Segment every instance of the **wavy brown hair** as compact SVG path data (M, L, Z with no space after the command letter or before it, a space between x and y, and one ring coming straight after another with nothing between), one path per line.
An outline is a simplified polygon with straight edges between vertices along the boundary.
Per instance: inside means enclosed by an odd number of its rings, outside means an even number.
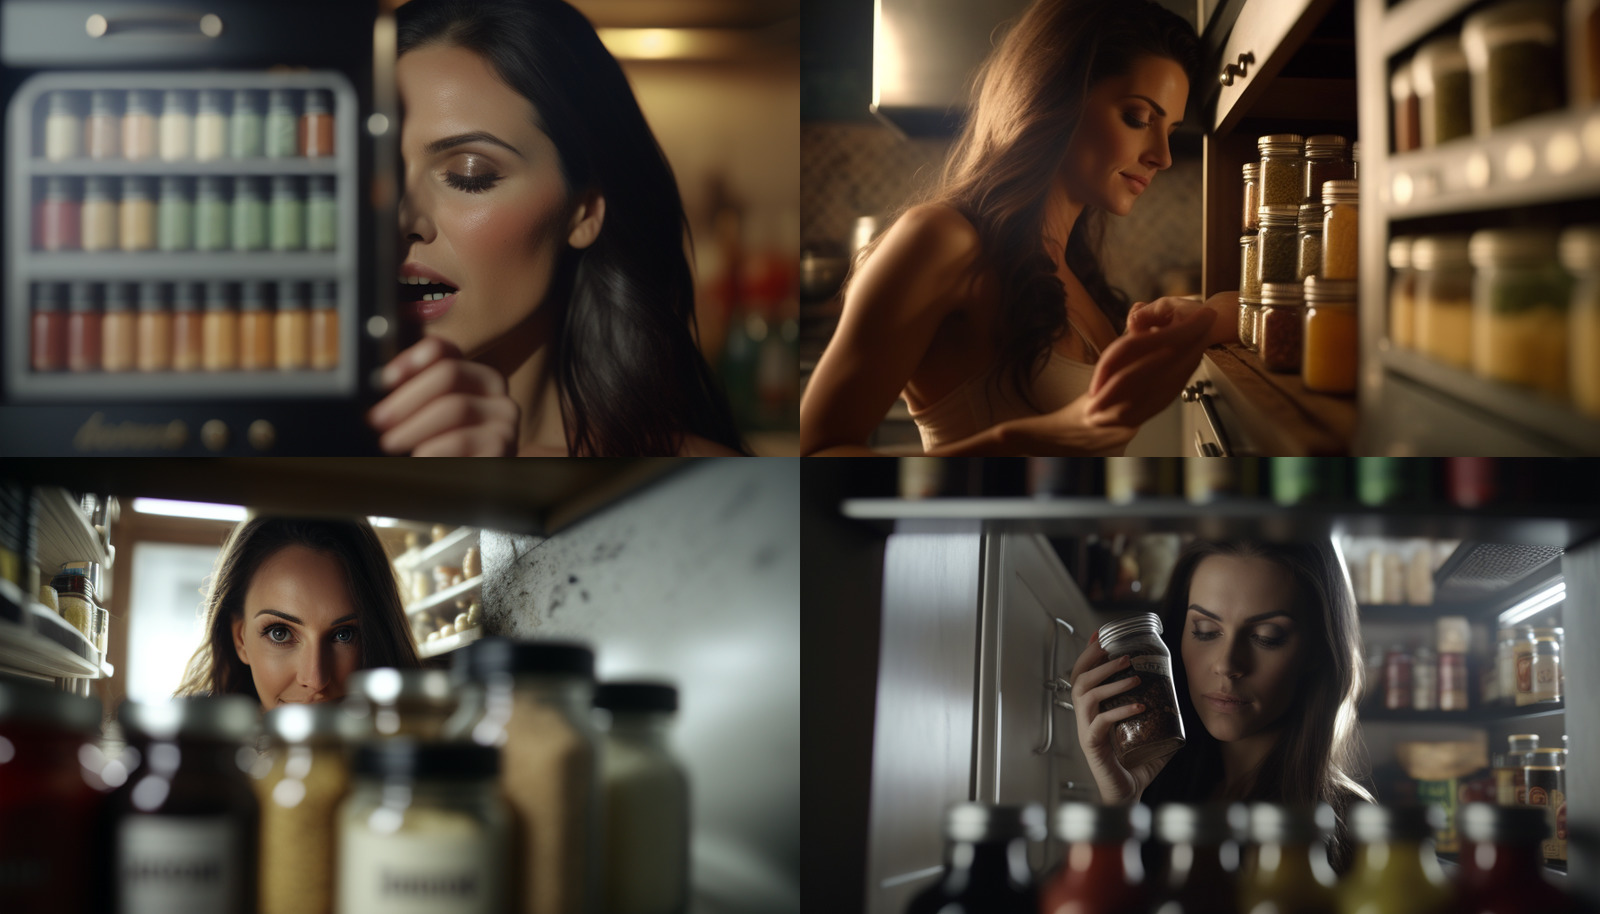
M1307 650L1299 693L1283 715L1280 738L1258 768L1245 800L1304 806L1325 802L1334 809L1338 823L1329 861L1342 874L1351 862L1352 842L1345 814L1352 800L1374 801L1362 783L1364 754L1355 724L1364 671L1357 609L1349 581L1330 545L1323 542L1271 543L1199 541L1190 545L1177 561L1160 610L1164 641L1171 652L1173 676L1187 740L1144 792L1143 803L1202 802L1224 778L1219 743L1206 729L1193 706L1181 650L1193 574L1204 559L1219 556L1265 559L1287 570L1295 581L1295 604L1306 618Z
M256 516L235 526L219 555L203 611L207 636L189 661L176 697L243 694L259 700L249 668L237 657L232 634L234 620L242 619L246 593L257 570L267 559L287 546L298 545L332 557L345 569L349 598L359 617L363 668L377 667L418 668L420 664L391 566L376 534L366 519L312 519Z

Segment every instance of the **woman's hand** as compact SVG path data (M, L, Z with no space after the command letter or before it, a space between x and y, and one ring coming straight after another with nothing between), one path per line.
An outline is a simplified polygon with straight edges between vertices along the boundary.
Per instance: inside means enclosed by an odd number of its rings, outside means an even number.
M1165 324L1126 334L1107 347L1096 366L1089 391L1088 416L1094 423L1137 426L1166 408L1179 393L1197 367L1203 352L1211 343L1208 336L1217 317L1216 311L1194 302L1197 307L1188 314L1166 313L1147 304L1150 315L1140 320L1156 321L1165 317Z
M1070 675L1072 703L1077 723L1078 740L1099 789L1102 803L1110 805L1137 803L1146 788L1165 765L1170 756L1127 769L1117 760L1113 746L1115 725L1144 711L1144 706L1137 704L1124 705L1103 712L1099 710L1101 702L1137 687L1140 680L1136 674L1108 683L1110 677L1129 668L1128 657L1112 659L1100 646L1097 632L1076 662Z
M380 434L380 448L387 453L420 456L507 456L516 453L521 408L508 396L506 381L494 368L466 359L452 343L431 336L426 338L399 354L383 370L382 381L389 394L369 411L366 419Z
M1164 297L1151 302L1136 302L1130 309L1127 322L1129 334L1171 326L1176 321L1181 321L1205 309L1214 311L1217 316L1208 338L1211 344L1238 343L1238 292L1229 291L1216 293L1204 301L1188 297Z

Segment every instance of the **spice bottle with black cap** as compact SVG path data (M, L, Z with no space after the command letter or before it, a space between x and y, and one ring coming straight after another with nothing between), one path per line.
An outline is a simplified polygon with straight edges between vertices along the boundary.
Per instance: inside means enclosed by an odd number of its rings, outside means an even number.
M1312 807L1288 806L1270 803L1256 803L1250 806L1249 833L1252 844L1242 866L1239 887L1239 910L1245 912L1272 911L1294 911L1303 914L1332 914L1337 910L1334 892L1336 876L1328 860L1326 841L1337 825L1333 809L1325 803Z
M255 912L259 808L250 780L239 760L254 736L259 720L259 704L240 695L148 703L126 702L119 715L129 739L132 772L108 800L109 828L102 831L112 844L106 856L113 898L111 909L119 914L160 914L177 911Z
M450 734L483 745L500 747L503 759L502 788L521 832L513 842L519 853L511 868L518 881L512 888L516 901L511 909L526 914L585 914L599 909L598 882L600 863L597 731L592 720L594 654L586 645L559 641L517 641L487 637L458 652L455 673L473 686L462 693L463 710L452 721Z
M612 682L597 686L594 706L609 712L610 722L603 741L602 762L605 856L602 882L607 914L669 914L686 911L689 898L690 807L688 774L670 748L671 727L679 702L674 686L652 682Z
M361 744L354 753L352 792L340 809L336 911L346 914L496 914L505 911L511 819L497 788L502 764L497 749L468 743L427 743L400 738Z
M1439 864L1433 837L1444 824L1443 812L1436 806L1382 806L1361 802L1351 804L1348 814L1356 844L1353 866L1338 888L1341 912L1399 910L1423 914L1453 910L1454 895Z
M957 803L947 809L945 819L946 854L944 872L937 883L916 896L906 910L908 914L1031 914L1037 911L1036 889L1029 864L1028 842L1045 839L1045 812L1042 806L996 806L978 803Z
M443 738L447 722L459 707L458 691L448 672L441 670L373 668L352 672L346 680L346 710L361 723L366 738L406 737L434 742Z
M1121 914L1149 909L1138 845L1149 833L1150 809L1142 805L1110 806L1073 802L1060 805L1055 822L1056 836L1067 844L1065 860L1053 876L1040 889L1042 914Z
M1156 808L1154 816L1154 839L1167 847L1160 899L1154 914L1231 914L1237 910L1237 881L1241 847L1248 829L1248 809L1242 804L1193 804L1171 803Z

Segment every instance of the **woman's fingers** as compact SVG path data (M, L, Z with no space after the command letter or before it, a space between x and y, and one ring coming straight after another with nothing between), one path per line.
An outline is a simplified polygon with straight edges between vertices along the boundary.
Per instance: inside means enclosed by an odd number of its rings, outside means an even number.
M462 456L503 456L514 442L519 410L509 398L460 393L447 393L430 399L417 410L384 433L380 439L380 447L388 453L414 453L427 443L431 454ZM435 441L443 436L454 436L454 440Z
M456 357L434 359L419 372L406 375L407 379L368 412L369 423L380 432L387 431L434 399L449 393L465 393L496 397L506 395L505 379L490 367ZM403 354L389 364L393 367L407 357Z
M506 433L498 427L480 426L462 429L457 429L427 440L410 451L413 457L453 457L504 456L512 451L515 441L514 436Z
M1165 407L1177 393L1194 370L1204 349L1214 313L1207 311L1173 327L1156 330L1137 337L1124 337L1108 348L1094 377L1101 383L1092 386L1088 414L1094 422L1127 425L1141 423ZM1112 350L1124 342L1144 344L1127 347L1114 354Z
M462 357L461 351L453 344L438 337L424 336L420 341L400 353L386 365L380 376L380 381L386 390L393 390L431 365L441 360Z
M1095 394L1118 373L1151 354L1186 349L1198 342L1205 340L1215 317L1215 312L1203 308L1192 315L1177 318L1168 324L1142 333L1124 335L1108 346L1097 363L1091 382L1090 393Z
M1140 678L1135 675L1091 689L1083 694L1081 700L1098 709L1100 703L1119 694L1126 692L1139 684ZM1126 665L1119 664L1119 669Z
M1135 703L1118 707L1097 713L1089 724L1092 739L1096 742L1101 742L1109 740L1111 731L1117 723L1137 715L1145 710L1144 705Z

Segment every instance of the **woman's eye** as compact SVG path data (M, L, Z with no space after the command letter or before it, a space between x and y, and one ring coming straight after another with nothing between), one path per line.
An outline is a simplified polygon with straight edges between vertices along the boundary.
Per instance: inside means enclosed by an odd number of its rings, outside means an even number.
M334 631L334 639L340 643L350 643L354 641L356 633L354 629L349 628L345 628Z
M479 175L462 175L455 172L446 172L444 179L449 186L467 193L480 193L489 189L500 180L500 175L490 173Z
M1139 119L1135 114L1124 114L1124 121L1132 128L1141 129L1148 127L1149 123Z
M285 643L290 639L289 629L285 625L277 624L268 627L263 633L271 642L280 644Z
M1192 631L1192 636L1199 641L1208 641L1217 637L1221 633L1217 631L1205 631L1197 628Z

